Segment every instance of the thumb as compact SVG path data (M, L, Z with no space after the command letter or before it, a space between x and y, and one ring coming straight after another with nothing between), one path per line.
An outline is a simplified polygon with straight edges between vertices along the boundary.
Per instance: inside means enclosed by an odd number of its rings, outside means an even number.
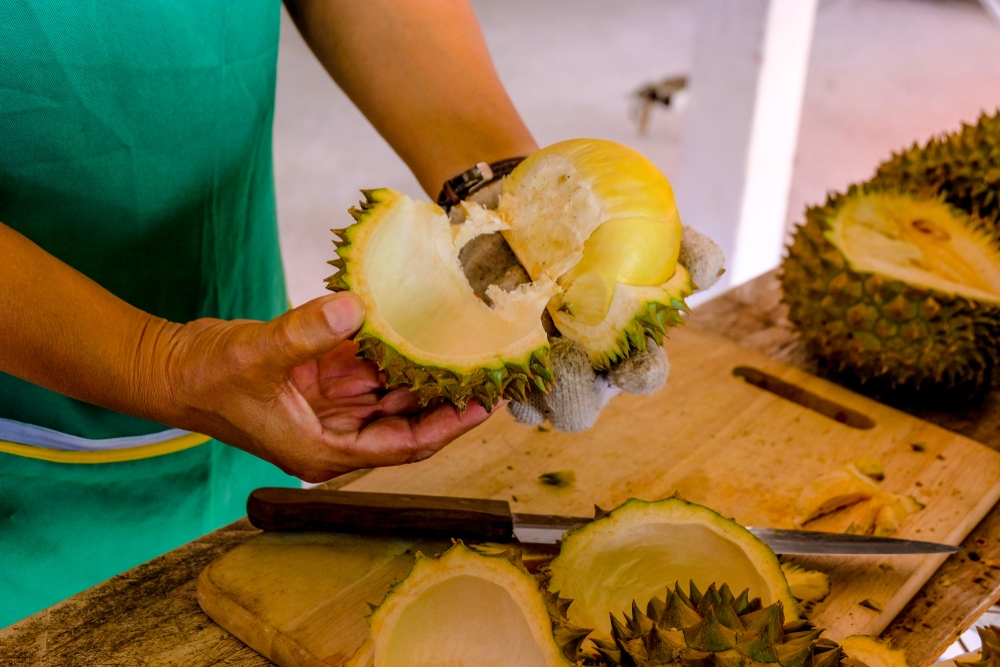
M265 354L285 369L304 364L325 354L352 336L363 324L366 314L365 302L352 292L341 292L336 294L315 299L302 305L267 323L267 331L264 337Z

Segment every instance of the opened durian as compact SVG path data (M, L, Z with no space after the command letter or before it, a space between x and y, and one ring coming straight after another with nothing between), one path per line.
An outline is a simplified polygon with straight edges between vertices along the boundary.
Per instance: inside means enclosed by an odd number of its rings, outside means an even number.
M592 637L607 641L612 639L608 614L615 610L628 609L634 600L650 600L663 590L664 582L689 581L699 588L725 583L735 590L748 590L751 597L760 598L765 607L780 602L789 621L799 619L799 608L789 589L776 556L768 546L743 527L707 508L674 497L655 502L632 499L605 516L565 535L558 555L548 567L548 589L574 601L568 612L568 619L577 626L596 628Z
M878 186L898 189L919 194L942 195L948 203L964 211L979 216L995 225L1000 223L1000 110L990 116L982 114L975 125L964 125L961 130L932 139L923 146L916 145L895 155L879 167L871 183Z
M836 643L820 637L821 632L804 620L785 621L782 603L778 602L765 606L759 598L750 598L746 589L736 598L725 584L717 589L714 583L703 594L692 582L687 595L677 583L672 591L668 586L665 599L654 597L648 604L644 614L633 600L631 617L624 613L624 624L611 614L611 640L594 639L594 643L605 664L611 667L711 666L730 667L772 665L776 667L838 667L842 653Z
M877 390L905 386L916 389L959 388L972 392L994 384L1000 353L1000 242L997 230L938 199L854 186L845 194L831 196L825 205L809 209L782 266L781 281L791 320L810 349L824 362L828 372L849 375Z
M475 667L573 667L581 642L590 631L573 626L566 620L565 612L569 602L541 589L538 581L511 554L481 555L458 543L440 557L429 558L418 553L416 563L407 577L394 585L368 618L372 636L350 661L351 667L428 667L432 666Z
M388 386L410 386L422 404L443 397L463 409L470 399L490 408L503 397L523 402L531 391L547 391L553 380L548 361L548 342L541 318L547 307L559 334L583 347L595 367L603 370L637 350L645 350L647 337L660 343L668 327L680 324L685 300L694 288L687 270L678 261L682 229L669 183L650 161L628 147L601 140L572 140L541 149L524 161L503 181L498 210L491 212L472 202L462 202L464 224L452 226L442 209L386 189L367 191L360 209L351 209L357 223L337 232L337 273L328 279L329 289L356 291L366 302L369 316L357 338L361 357L375 362L385 371ZM507 290L492 284L480 300L464 275L458 255L471 238L500 231L532 281Z
M632 350L645 350L647 335L660 344L667 327L681 324L680 312L686 310L684 299L694 291L687 269L678 264L682 227L670 184L653 163L631 148L609 141L588 139L558 142L531 155L504 181L497 214L507 225L501 233L533 280L547 278L557 282L561 290L548 306L558 332L587 351L594 366L602 370L627 357Z

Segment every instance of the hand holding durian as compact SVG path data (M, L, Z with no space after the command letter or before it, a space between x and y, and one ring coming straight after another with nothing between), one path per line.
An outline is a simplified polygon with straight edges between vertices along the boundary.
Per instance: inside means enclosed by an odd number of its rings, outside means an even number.
M649 161L630 148L598 139L560 142L531 155L492 191L482 190L475 200L461 203L454 225L441 209L388 190L367 191L361 209L352 210L358 223L339 232L336 266L341 270L329 279L330 289L356 291L366 302L369 316L357 337L360 356L377 363L385 373L388 387L408 386L423 404L442 397L463 409L471 398L490 410L502 399L513 399L512 410L521 421L538 424L546 418L562 430L579 431L592 425L606 402L617 392L652 393L665 382L668 366L660 345L668 327L681 324L687 295L714 282L722 270L722 254L711 240L682 228L669 182Z

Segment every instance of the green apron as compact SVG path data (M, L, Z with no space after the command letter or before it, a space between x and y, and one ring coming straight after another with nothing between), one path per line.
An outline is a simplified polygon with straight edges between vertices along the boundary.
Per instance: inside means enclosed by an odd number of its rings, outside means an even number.
M284 311L287 303L278 244L273 185L271 144L280 0L146 0L128 3L94 3L71 0L5 0L0 23L0 220L136 307L179 323L202 317L270 319ZM81 465L0 453L0 628L242 515L247 492L255 486L298 484L273 466L214 441L180 451L122 462ZM113 438L154 437L166 427L78 402L0 372L0 421L84 442L108 442Z

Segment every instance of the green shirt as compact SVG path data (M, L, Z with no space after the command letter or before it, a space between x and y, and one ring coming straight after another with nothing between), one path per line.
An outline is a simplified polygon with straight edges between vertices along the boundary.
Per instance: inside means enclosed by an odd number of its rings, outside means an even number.
M145 0L113 3L66 0L5 0L0 23L0 220L135 307L179 323L202 317L269 319L287 309L276 224L271 145L280 0ZM85 404L0 373L0 417L96 439L141 435L164 430L163 426Z

